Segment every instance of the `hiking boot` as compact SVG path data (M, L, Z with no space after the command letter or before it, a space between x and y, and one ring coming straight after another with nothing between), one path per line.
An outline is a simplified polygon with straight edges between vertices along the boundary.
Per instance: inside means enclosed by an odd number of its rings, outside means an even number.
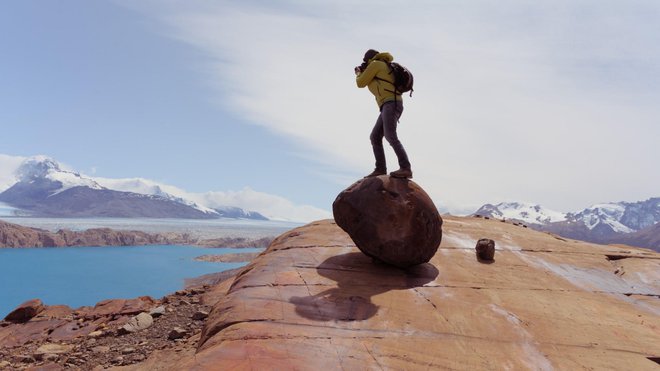
M410 168L402 168L398 170L390 173L390 176L398 178L412 178L412 172Z
M370 177L374 177L387 174L386 173L386 170L382 170L376 169L374 171L366 176L364 177L366 178Z

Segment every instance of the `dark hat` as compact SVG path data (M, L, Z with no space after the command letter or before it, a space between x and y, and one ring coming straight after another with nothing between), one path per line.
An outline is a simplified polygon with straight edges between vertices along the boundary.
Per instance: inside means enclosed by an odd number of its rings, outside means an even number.
M362 61L367 62L379 53L378 51L373 49L369 49L365 54Z

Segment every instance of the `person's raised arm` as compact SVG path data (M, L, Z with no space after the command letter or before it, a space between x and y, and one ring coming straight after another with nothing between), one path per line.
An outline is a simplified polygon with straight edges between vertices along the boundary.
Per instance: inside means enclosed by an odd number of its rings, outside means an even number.
M376 75L378 67L376 63L371 62L367 67L367 68L356 76L356 81L358 88L362 88L366 86L373 80Z

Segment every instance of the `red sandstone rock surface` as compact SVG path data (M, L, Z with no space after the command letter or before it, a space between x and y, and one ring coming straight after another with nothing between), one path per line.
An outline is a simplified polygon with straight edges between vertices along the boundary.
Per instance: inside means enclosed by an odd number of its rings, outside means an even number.
M564 369L615 369L656 370L658 365L648 358L660 356L660 254L641 249L598 245L556 238L551 235L492 220L446 217L442 244L433 260L410 271L373 263L354 246L350 238L331 221L316 222L289 232L276 239L268 250L244 269L214 308L206 322L197 354L159 362L157 355L130 370L164 369L219 370L297 369L301 370L346 369L420 370L437 369L472 370L488 369L537 370ZM475 243L481 238L492 238L497 244L496 260L491 264L483 264L475 258Z
M43 311L45 308L41 300L37 299L33 299L25 302L20 305L11 312L4 319L9 322L19 323L23 323L28 321Z
M579 369L656 370L659 365L651 359L660 356L660 254L643 249L590 244L566 239L497 221L472 218L445 217L442 245L431 261L408 270L376 264L358 250L348 236L331 221L320 221L288 232L279 237L234 279L208 289L204 296L215 304L199 337L192 336L175 349L152 350L148 359L116 370L250 370L273 369L319 370L350 369L416 370L445 369L464 370L499 369L524 370ZM490 264L479 262L475 255L475 244L482 237L496 241L495 261Z

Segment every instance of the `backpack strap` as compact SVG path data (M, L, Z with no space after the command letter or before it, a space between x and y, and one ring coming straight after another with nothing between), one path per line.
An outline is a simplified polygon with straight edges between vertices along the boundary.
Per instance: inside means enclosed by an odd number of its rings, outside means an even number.
M401 95L398 91L396 85L396 77L394 82L391 82L387 80L374 76L374 79L386 82L393 86L394 90L382 89L386 91L394 94L395 111L396 110L398 111L396 103L397 103L397 95ZM386 62L388 66L389 70L389 74L394 75L393 67L392 67L391 63ZM397 119L397 123L399 123L401 119Z
M380 81L386 82L390 84L394 87L394 90L384 89L383 90L387 92L394 93L395 99L396 101L396 96L399 95L401 95L396 88L396 85L393 83L387 80L381 78L375 77L373 78Z
M395 79L394 77L395 81L393 82L374 76L374 79L388 83L395 89L393 90L383 89L388 92L394 93L395 97L395 102L396 100L396 96L401 94L397 91L396 86L396 77ZM386 62L387 65L389 69L389 74L394 76L394 72L391 63Z
M394 92L396 91L396 87L395 83L389 81L385 79L380 78L376 76L374 76L374 79L388 83L394 87L395 91L387 90L385 91Z

